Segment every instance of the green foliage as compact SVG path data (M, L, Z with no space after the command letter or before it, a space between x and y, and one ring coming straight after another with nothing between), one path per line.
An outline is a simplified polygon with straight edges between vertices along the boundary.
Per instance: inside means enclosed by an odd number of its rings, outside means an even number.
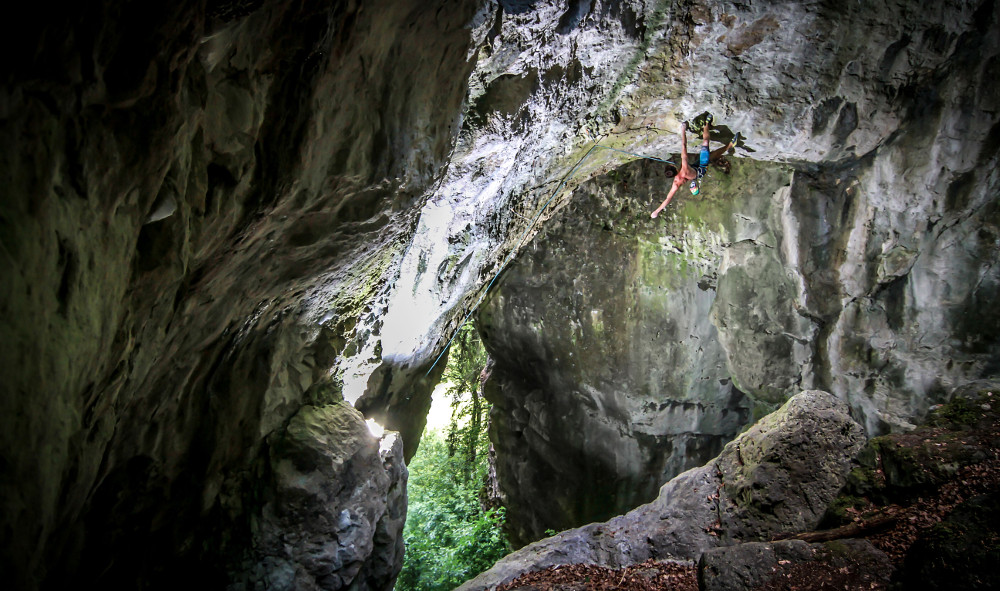
M489 404L480 396L480 375L486 363L486 354L471 325L456 336L443 379L451 384L448 393L452 400L452 421L446 434L435 431L424 432L418 452L409 465L408 513L404 531L406 550L403 568L395 587L397 591L439 591L450 590L487 569L507 553L508 547L502 528L504 516L502 508L484 510L480 502L481 491L487 475L489 442L486 433Z
M427 591L450 590L490 567L507 552L506 539L502 532L503 509L483 511L479 502L480 477L485 475L486 461L481 461L476 471L477 478L465 479L464 457L449 454L447 442L441 433L433 431L424 435L419 449L410 466L411 477L408 486L409 507L404 533L406 552L403 568L396 585L396 591L422 590Z
M447 366L443 375L443 381L451 384L447 391L448 396L452 399L452 414L447 437L449 456L459 454L465 459L461 467L465 480L471 479L476 466L482 463L489 445L486 430L490 405L483 399L480 389L482 373L487 362L487 356L475 328L470 324L466 324L460 329L453 342Z

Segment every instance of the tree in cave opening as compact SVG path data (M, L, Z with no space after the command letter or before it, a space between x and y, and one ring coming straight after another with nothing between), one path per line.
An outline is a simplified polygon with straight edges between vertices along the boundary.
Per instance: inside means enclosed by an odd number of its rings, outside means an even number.
M490 404L482 397L481 384L488 359L478 334L472 325L464 325L453 341L443 378L451 404L451 420L446 430L431 429L424 433L420 446L409 467L408 511L404 534L406 549L403 567L396 584L397 591L428 591L449 590L489 568L510 550L503 530L504 508L492 506L485 493L489 474L489 443L487 431Z

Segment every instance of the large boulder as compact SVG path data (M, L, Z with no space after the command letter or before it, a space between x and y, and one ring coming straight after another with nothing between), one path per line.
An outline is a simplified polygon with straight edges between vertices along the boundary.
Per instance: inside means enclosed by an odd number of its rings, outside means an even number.
M819 524L827 507L846 482L854 458L866 442L863 430L850 416L846 404L827 393L813 390L804 392L791 399L780 410L765 417L745 433L729 444L714 464L720 475L722 486L720 496L726 504L720 514L720 532L726 541L766 539L778 533L810 530Z
M269 438L270 457L267 471L274 485L265 488L266 500L253 525L254 551L246 570L248 577L230 589L335 590L350 586L359 591L390 591L400 570L403 551L402 530L406 513L406 470L402 456L402 442L397 433L385 434L381 440L372 435L361 413L344 403L323 407L304 407L291 418L286 430Z
M866 441L861 426L850 417L846 403L822 391L805 391L791 398L785 405L727 445L718 458L702 467L689 470L663 485L656 500L608 521L566 531L527 546L502 559L493 568L458 588L464 591L489 589L516 578L519 574L561 564L590 563L619 568L651 558L697 559L709 548L765 539L776 533L802 531L816 528L829 504L846 481L852 458Z

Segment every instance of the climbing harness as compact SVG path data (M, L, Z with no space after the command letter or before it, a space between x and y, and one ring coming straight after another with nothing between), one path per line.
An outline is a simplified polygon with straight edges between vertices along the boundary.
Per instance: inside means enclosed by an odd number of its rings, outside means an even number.
M537 222L540 217L557 194L573 176L579 167L598 149L604 149L636 157L665 163L677 167L676 163L656 157L635 153L607 146L602 146L599 139L563 178L518 239L515 246L511 251L478 299L456 328L452 336L423 377L427 377L448 350L460 330L472 315L476 311L506 267L516 255L524 239Z

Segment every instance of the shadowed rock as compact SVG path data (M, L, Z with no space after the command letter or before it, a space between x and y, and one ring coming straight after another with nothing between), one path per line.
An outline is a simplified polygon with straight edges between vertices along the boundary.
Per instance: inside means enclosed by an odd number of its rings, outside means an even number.
M822 584L841 589L859 589L884 588L889 582L892 566L887 556L866 540L844 540L813 545L802 541L783 541L771 543L754 542L712 549L705 552L698 564L699 590L704 591L745 591L771 589L783 583L789 588L816 588Z

